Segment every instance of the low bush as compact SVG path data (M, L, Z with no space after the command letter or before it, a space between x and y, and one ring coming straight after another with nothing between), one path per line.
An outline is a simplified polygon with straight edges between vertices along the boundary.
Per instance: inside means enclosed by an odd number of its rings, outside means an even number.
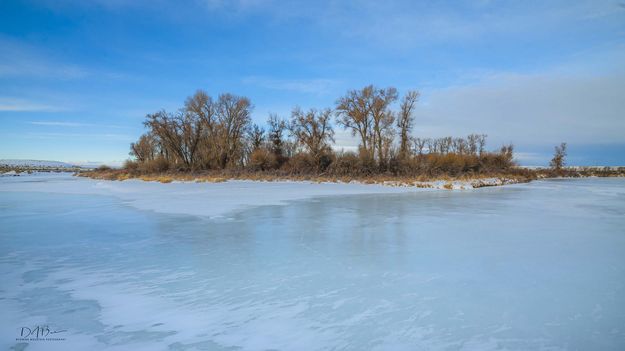
M106 165L101 165L95 169L97 170L95 171L104 172L112 170L112 168Z
M353 174L359 169L360 163L358 156L353 153L349 152L347 153L343 153L336 156L333 162L329 165L328 170L329 173L334 175L341 176L348 176Z
M259 148L252 152L250 156L249 165L250 168L255 171L263 171L275 169L278 167L278 162L274 153L264 148Z
M299 175L306 174L306 175L315 174L317 171L314 158L308 154L304 153L297 153L288 159L286 163L283 165L282 169L291 174Z
M150 160L145 161L139 164L138 170L143 173L159 173L168 171L170 168L170 162L166 159L161 157L157 157L156 159Z

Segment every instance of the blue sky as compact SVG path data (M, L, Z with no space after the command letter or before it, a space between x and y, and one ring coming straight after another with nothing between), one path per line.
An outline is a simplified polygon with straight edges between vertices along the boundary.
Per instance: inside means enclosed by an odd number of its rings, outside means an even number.
M503 143L515 143L520 164L546 164L554 145L564 140L570 144L570 164L625 164L625 3L617 1L340 1L202 0L192 1L92 0L6 1L0 3L0 158L48 159L75 162L95 161L118 162L127 158L129 144L143 132L142 122L145 114L162 109L175 109L198 88L216 96L223 91L249 96L255 105L253 119L262 124L271 111L287 117L292 107L332 107L337 98L348 90L369 84L397 87L400 92L416 88L423 94L416 113L415 135L436 137L477 132L489 134L489 147L495 149ZM346 133L337 128L337 144L348 149L358 143Z

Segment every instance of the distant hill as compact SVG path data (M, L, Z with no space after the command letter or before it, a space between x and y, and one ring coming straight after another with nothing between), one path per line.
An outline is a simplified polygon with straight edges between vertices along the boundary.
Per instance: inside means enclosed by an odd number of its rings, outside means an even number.
M12 159L2 159L0 162L0 167L5 167L9 168L13 167L36 168L77 168L81 166L79 166L63 162L58 161L36 160Z

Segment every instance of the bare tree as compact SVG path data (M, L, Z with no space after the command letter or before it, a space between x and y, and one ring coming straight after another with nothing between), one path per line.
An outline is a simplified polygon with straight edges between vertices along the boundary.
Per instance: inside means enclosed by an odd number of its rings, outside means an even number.
M297 143L305 147L316 162L318 162L323 154L330 150L330 143L334 141L334 132L330 124L330 118L332 114L332 110L328 109L321 110L311 109L307 112L303 112L298 106L292 111L289 129Z
M417 102L420 95L418 91L409 91L403 98L401 102L399 114L397 120L397 126L399 129L400 142L399 153L400 158L406 157L409 153L410 132L413 128L414 122L413 110ZM422 151L423 147L419 149Z
M443 137L438 140L439 153L444 154L446 154L450 152L452 145L453 141L453 137Z
M429 154L436 153L438 152L438 139L432 138L428 138L426 139L428 151Z
M221 151L219 161L220 167L232 166L242 161L243 137L251 122L251 116L252 104L248 98L227 93L219 96L216 115L219 123L221 142Z
M198 124L198 130L200 133L200 138L195 157L195 163L199 163L199 167L210 168L214 165L217 158L219 146L218 125L216 114L217 107L210 96L202 90L198 90L195 94L185 99L184 108L185 113L191 116Z
M454 138L452 142L452 149L454 153L461 154L467 154L469 149L467 141L463 138Z
M386 155L393 138L393 132L392 128L395 117L393 112L389 110L389 106L398 98L397 90L392 87L384 89L374 89L372 98L371 109L371 115L373 131L372 139L374 147L378 153L378 161L381 166L384 166L387 159Z
M276 114L270 114L267 121L269 128L268 137L271 151L274 154L279 165L285 161L286 146L287 147L284 133L287 129L287 123L281 118Z
M417 155L422 155L425 147L429 144L430 139L426 138L422 138L416 137L418 138L414 138L413 141L415 153L419 154Z
M130 148L131 150L129 154L137 159L138 162L143 162L148 161L154 159L156 152L156 143L153 136L149 133L141 135L137 142L131 143Z
M562 169L565 164L565 159L567 155L567 144L564 142L557 146L556 146L554 151L554 155L551 161L550 160L550 165L554 170L559 171Z
M513 155L514 146L511 144L508 145L505 145L501 147L500 154L505 157L504 158L507 165L509 165L513 164L514 153Z
M164 110L153 114L148 114L144 123L161 141L169 153L175 156L174 162L181 161L185 168L193 168L194 164L194 158L200 138L201 132L201 127L196 118L192 115L184 113L182 110L174 114L168 113Z
M468 151L469 153L474 155L478 153L478 143L479 135L475 134L471 134L467 136L467 145Z
M211 133L215 128L216 118L216 107L211 97L205 92L201 90L197 90L195 94L186 99L184 105L184 109L186 113L194 116L198 120L202 122Z
M486 141L487 135L485 134L480 134L477 139L478 151L480 155L484 152L485 148Z
M371 85L359 90L351 90L344 96L337 100L336 107L337 124L341 125L344 129L350 129L353 136L358 135L361 143L360 147L365 153L369 153L369 142L371 138L371 118L372 100L375 88Z
M260 148L262 145L265 139L265 132L264 128L261 127L256 124L254 124L248 133L248 137L250 141L251 146L251 150L254 151Z

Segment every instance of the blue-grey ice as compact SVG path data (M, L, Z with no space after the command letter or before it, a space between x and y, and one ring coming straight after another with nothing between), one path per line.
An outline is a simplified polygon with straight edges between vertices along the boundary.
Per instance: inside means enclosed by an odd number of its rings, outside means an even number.
M65 340L28 342L26 350L536 350L625 350L625 179L548 180L510 186L454 191L413 191L358 185L246 183L196 184L150 184L138 182L100 182L68 176L0 177L0 349L23 348L27 342L17 340L22 327L46 325ZM263 197L257 201L239 193L248 191ZM185 215L184 198L196 209ZM218 217L196 211L205 202L211 205L203 209ZM297 194L275 196L279 191Z

